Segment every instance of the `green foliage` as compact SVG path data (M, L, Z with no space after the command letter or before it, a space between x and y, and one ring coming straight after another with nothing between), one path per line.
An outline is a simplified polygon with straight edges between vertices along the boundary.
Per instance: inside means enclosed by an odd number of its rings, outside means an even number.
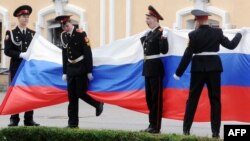
M10 128L5 128L0 130L0 141L211 141L216 140L206 137L186 136L174 134L157 134L155 135L147 133L137 132L125 131L103 130L93 130L77 129L61 128L39 127L12 127Z

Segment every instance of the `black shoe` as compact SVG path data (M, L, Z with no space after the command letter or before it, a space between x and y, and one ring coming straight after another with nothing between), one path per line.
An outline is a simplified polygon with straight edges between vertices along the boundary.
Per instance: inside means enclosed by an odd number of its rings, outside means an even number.
M11 123L7 125L10 127L18 126L18 122L15 122L11 120L10 122Z
M27 126L39 126L41 125L32 120L28 120L30 121L24 121L24 125Z
M69 125L65 127L67 128L71 128L71 129L75 128L79 128L78 125Z
M104 103L100 103L98 107L96 109L96 116L100 116L103 111L103 107Z
M220 138L219 133L213 133L212 136L212 138L219 139Z
M184 130L183 133L183 135L187 135L186 136L190 135L190 131L188 130Z
M140 130L140 132L150 132L148 131L153 129L151 127L146 128L148 129Z
M157 134L161 133L160 132L160 130L152 128L151 127L148 131L148 133Z

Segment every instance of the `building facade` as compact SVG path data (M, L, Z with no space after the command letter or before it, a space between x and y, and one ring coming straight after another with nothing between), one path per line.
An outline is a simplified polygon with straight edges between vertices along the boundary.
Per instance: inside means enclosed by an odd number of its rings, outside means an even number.
M218 26L224 29L231 29L245 27L250 27L250 20L247 16L250 5L250 0L45 0L41 1L33 0L0 0L0 41L1 53L0 68L7 68L9 65L9 58L4 55L3 50L4 46L3 43L6 30L14 28L17 24L17 19L13 15L14 10L21 5L28 4L33 8L28 27L34 30L59 47L61 46L59 35L62 30L59 24L54 21L54 18L59 15L66 14L72 15L71 19L76 26L86 31L90 39L91 45L93 47L100 47L106 44L108 44L116 40L124 38L143 31L148 28L145 22L145 12L146 14L148 5L152 5L160 12L164 19L160 24L165 27L168 27L175 30L192 29L194 26L194 21L193 17L190 13L191 10L195 8L205 10L211 13L212 15L209 19L209 23L214 26Z

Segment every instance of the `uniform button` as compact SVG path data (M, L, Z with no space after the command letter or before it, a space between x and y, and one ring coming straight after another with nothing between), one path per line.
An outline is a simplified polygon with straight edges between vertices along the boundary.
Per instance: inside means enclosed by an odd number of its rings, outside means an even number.
M74 57L70 56L71 59Z
M24 43L27 44L27 42Z
M68 53L71 54L71 51Z

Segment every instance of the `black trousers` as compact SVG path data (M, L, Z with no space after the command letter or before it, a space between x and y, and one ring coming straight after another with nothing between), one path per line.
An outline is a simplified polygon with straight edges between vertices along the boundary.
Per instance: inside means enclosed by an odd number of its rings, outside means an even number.
M159 130L161 129L162 112L163 102L163 77L145 77L145 82L146 96L146 100L149 111L149 123L150 123L149 127Z
M32 111L28 111L24 113L24 120L28 122L28 121L32 121L33 119L33 112L34 114L33 109ZM19 114L15 114L10 116L10 120L16 123L18 123L20 121ZM12 71L10 74L10 81L11 83L13 79L14 79L17 69L16 71Z
M69 119L68 121L68 125L73 125L77 126L79 122L78 112L79 110L79 98L86 102L92 106L96 108L99 106L100 102L99 102L95 100L87 94L88 82L87 76L86 74L84 75L73 76L67 75L68 91L68 97L69 101L68 110L68 115Z
M192 73L191 76L190 87L189 96L186 105L186 109L184 119L183 130L185 131L189 131L192 125L192 124L197 107L198 103L204 84L207 86L211 109L210 118L211 116L211 125L212 133L220 133L221 119L221 72L200 72L198 73Z

